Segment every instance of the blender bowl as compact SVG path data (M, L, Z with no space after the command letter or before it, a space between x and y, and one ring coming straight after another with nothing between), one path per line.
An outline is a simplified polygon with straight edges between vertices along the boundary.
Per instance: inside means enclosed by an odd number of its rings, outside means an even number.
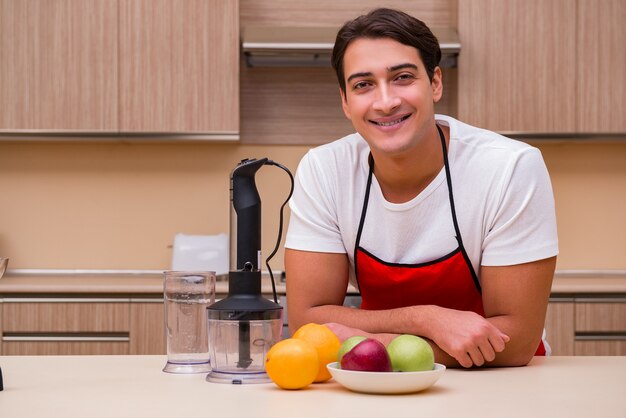
M207 381L218 383L242 384L251 383L265 383L270 381L265 371L266 354L273 345L280 340L282 329L282 318L274 319L243 321L235 320L208 319L209 344L212 371L207 375Z

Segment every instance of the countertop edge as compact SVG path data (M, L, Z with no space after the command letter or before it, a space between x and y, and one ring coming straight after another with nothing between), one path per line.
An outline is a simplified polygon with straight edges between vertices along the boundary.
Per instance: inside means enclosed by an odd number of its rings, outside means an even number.
M0 279L0 297L18 294L83 294L146 295L150 296L163 295L162 278L158 277L137 277L133 276L101 277L87 277L57 276L49 277L35 276L9 275ZM563 294L626 294L626 277L593 277L555 277L551 291L552 296ZM228 281L219 279L216 285L216 294L228 294ZM269 278L263 277L262 292L266 294L272 294L272 287ZM284 282L277 280L276 285L277 294L284 295L287 289ZM348 294L359 294L351 285L348 289Z

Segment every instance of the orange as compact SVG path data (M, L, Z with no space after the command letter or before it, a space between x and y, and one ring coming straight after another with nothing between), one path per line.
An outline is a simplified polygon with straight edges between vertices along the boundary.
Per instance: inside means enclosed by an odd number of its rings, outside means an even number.
M277 343L271 347L266 356L266 361L265 365L266 371L272 381L280 387L284 389L300 389L306 387L313 382L318 373L318 355L316 350L312 344L300 339L288 338Z
M332 378L326 366L329 363L337 361L338 352L341 345L339 338L327 327L323 325L312 323L301 326L294 334L293 338L299 339L310 342L317 350L319 362L318 367L318 373L314 381L317 382L322 382Z

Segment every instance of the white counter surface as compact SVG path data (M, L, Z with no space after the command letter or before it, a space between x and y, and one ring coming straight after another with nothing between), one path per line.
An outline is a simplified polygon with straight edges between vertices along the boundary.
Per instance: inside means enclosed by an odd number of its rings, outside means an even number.
M565 417L570 418L583 417L626 418L626 357L565 357L535 358L528 367L469 370L448 369L437 383L427 391L406 395L369 395L350 392L333 381L312 385L307 390L285 391L272 384L248 385L224 385L205 382L204 375L175 375L162 373L165 356L0 356L0 364L4 376L5 390L0 393L0 418L79 417L151 417L185 418L240 417L357 418L450 417Z

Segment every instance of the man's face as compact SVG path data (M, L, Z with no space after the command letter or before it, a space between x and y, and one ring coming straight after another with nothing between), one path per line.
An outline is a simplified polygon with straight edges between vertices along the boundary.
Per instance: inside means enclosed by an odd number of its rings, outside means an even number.
M346 50L343 61L346 90L342 95L342 103L344 112L355 128L367 141L374 155L381 153L391 156L401 156L411 152L434 130L434 103L440 100L442 92L441 73L437 66L431 83L417 49L388 38L375 39L361 38L352 42Z

